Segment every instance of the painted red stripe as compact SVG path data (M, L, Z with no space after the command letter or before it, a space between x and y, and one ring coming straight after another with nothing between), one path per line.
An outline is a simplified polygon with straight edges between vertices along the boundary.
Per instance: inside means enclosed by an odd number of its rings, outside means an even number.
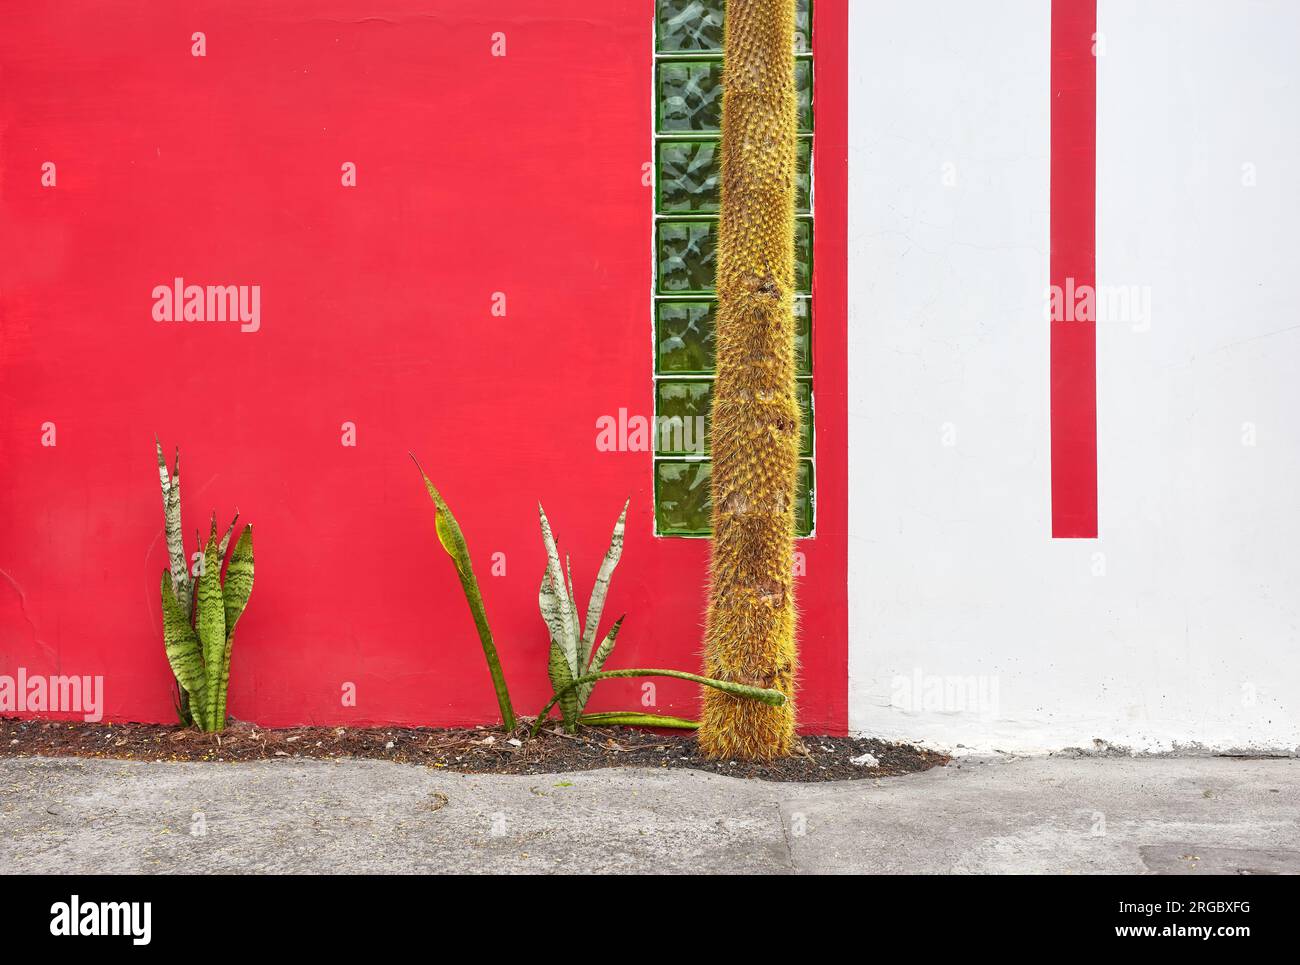
M1096 27L1096 0L1053 0L1051 31L1051 90L1050 281L1055 291L1067 294L1095 284L1096 100L1096 60L1092 49ZM1052 536L1059 538L1095 538L1098 534L1096 396L1096 321L1075 319L1068 298L1064 317L1050 321L1051 453Z
M819 93L814 141L815 186L813 309L814 320L813 361L816 430L824 444L816 460L817 537L800 542L798 549L806 553L807 572L848 573L848 458L847 437L848 405L848 239L848 154L849 0L819 0L813 5L814 87ZM804 699L800 706L800 728L809 734L822 727L832 735L848 732L848 581L842 577L826 580L818 592L823 628L812 633L801 625L800 658L800 691L824 680L816 700ZM795 593L807 596L813 581L801 581Z

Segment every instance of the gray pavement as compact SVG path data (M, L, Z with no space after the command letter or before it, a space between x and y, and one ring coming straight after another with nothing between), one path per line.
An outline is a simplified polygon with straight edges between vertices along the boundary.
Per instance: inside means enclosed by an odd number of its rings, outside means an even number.
M682 770L614 769L545 777L467 775L386 762L285 760L243 764L152 763L42 758L0 760L0 870L6 873L642 872L1084 873L1300 873L1300 759L1051 757L963 762L908 777L823 784L772 784Z

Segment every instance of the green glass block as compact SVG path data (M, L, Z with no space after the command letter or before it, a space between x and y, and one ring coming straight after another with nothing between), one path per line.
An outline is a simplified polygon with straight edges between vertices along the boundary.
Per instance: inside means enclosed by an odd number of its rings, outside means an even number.
M813 24L812 11L812 0L797 0L796 7L795 39L794 48L796 53L812 53L812 28Z
M805 459L800 462L796 495L795 512L795 525L796 535L800 537L810 536L815 527L815 494L813 461Z
M797 398L801 414L800 437L800 456L812 456L813 451L814 422L812 396L812 386L810 381L801 380L797 386Z
M717 223L712 220L681 221L665 220L657 224L657 290L662 294L711 294L715 288L716 248ZM796 221L795 244L795 292L807 294L811 291L813 246L812 220L805 218Z
M664 461L655 463L655 510L656 532L666 535L707 535L711 530L711 509L709 479L711 464L707 461Z
M718 140L660 140L657 144L657 157L658 163L656 175L657 209L660 213L714 214L718 211L721 154Z
M813 224L810 219L802 218L796 221L795 242L795 291L801 293L811 293L813 262Z
M723 42L724 0L657 0L657 49L662 52L721 51ZM796 28L795 51L808 53L811 49L811 0L798 0L796 8Z
M655 307L656 317L656 371L661 374L708 374L714 370L714 314L716 303L711 301L676 301L658 300Z
M715 301L673 300L658 299L656 303L656 373L670 375L712 374L715 369ZM812 303L809 297L797 297L794 302L797 375L806 376L812 374Z
M660 293L708 293L713 291L715 280L716 240L716 223L712 221L663 221L658 224L656 249L657 255L657 285Z
M656 183L658 212L665 214L716 214L719 208L721 158L718 140L673 140L658 140ZM811 213L811 186L812 143L810 138L800 138L797 146L796 185L796 213L803 214Z
M707 455L709 450L713 380L661 380L656 383L655 424L655 453L662 455ZM811 381L800 379L795 390L801 414L800 437L800 456L813 455L814 422Z
M723 36L723 0L657 0L656 37L657 49L662 52L710 51L721 51Z
M711 532L711 503L709 481L712 463L705 461L658 460L655 466L655 508L656 532L661 535L692 536L708 536ZM813 533L815 522L815 507L814 470L812 460L800 461L795 510L796 535L804 537Z
M812 353L811 349L812 333L812 303L811 298L795 298L794 307L795 330L796 372L800 375L810 375L812 371Z
M660 454L687 455L707 455L709 442L708 433L713 382L709 380L661 380L656 383L655 424L655 451Z
M812 210L812 152L813 146L812 139L808 137L800 137L797 146L796 169L796 214L810 214Z
M722 105L722 60L717 58L704 59L661 60L657 66L657 130L661 133L720 132ZM811 134L813 127L813 68L811 59L801 57L795 61L796 92L798 113L798 131Z
M795 76L798 119L797 130L801 133L812 133L814 128L814 95L813 91L814 73L812 60L800 57L795 64Z
M715 60L663 61L657 65L658 88L657 92L659 132L719 131L722 103L722 62Z

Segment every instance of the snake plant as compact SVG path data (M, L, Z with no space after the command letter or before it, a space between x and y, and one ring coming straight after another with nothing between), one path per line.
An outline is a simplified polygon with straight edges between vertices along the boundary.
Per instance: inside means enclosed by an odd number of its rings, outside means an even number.
M165 652L179 687L178 711L182 720L208 732L224 730L233 638L236 626L251 594L254 576L252 526L246 524L226 561L227 550L239 517L238 511L222 538L218 538L215 512L206 545L199 541L202 556L196 579L188 569L181 526L179 452L175 454L174 469L169 475L160 444L156 448L163 502L166 538L170 567L160 578Z
M550 635L548 672L553 688L557 694L566 731L574 733L595 681L572 684L580 678L600 671L612 651L624 617L620 615L597 646L596 639L612 574L622 554L627 508L626 502L614 527L610 543L599 569L588 604L584 623L579 623L571 567L566 555L565 570L561 569L558 548L544 510L539 503L540 522L547 558L539 595L539 608Z
M622 554L627 508L626 501L593 586L584 621L579 623L571 566L567 555L561 570L559 551L544 509L539 505L539 516L547 560L539 594L539 609L550 634L549 675L555 693L535 721L532 732L536 736L554 705L559 704L564 731L575 734L579 724L615 724L686 728L699 726L694 722L680 718L629 712L617 712L587 715L583 712L597 681L605 679L648 676L663 676L689 680L739 696L778 706L785 701L783 695L775 691L712 679L680 671L653 669L602 670L612 651L625 616L619 616L597 646L597 637L611 578Z
M778 692L671 670L643 669L602 671L613 649L623 617L614 622L597 647L596 641L611 577L622 553L627 507L625 502L596 579L588 605L585 624L579 624L571 570L566 559L565 570L561 570L558 549L543 508L538 507L548 562L539 595L540 609L550 635L549 674L555 693L532 726L532 736L539 732L552 707L559 702L565 729L572 734L580 724L697 728L698 723L681 718L636 712L606 712L588 715L582 713L596 683L602 679L638 676L663 676L684 679L777 706L786 699ZM435 509L435 526L440 544L452 559L476 627L495 690L504 727L508 732L516 729L516 717L464 535L451 509L412 455Z
M510 696L485 610L481 593L473 569L471 556L459 525L445 501L413 455L412 459L420 473L435 508L435 527L439 542L453 561L475 624L493 683L503 724L507 732L515 729L516 721Z

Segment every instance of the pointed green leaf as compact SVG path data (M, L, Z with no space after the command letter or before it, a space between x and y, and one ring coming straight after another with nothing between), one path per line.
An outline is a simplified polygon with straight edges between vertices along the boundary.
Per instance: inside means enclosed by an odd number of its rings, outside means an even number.
M164 572L160 578L165 651L170 666L179 684L189 696L189 705L201 728L205 728L206 676L198 636L181 609L173 591L169 573Z
M466 542L458 523L446 502L421 468L421 474L428 493L435 505L435 530L439 541L444 550L452 560L463 583L467 577L474 582L474 591L479 592L472 570L472 563Z
M160 442L156 441L156 451L164 511L165 533L173 592L187 619L192 615L192 582L190 578L184 549L180 505L179 449L176 450L174 472L169 477Z
M163 501L164 513L167 509L170 485L170 480L162 450L160 441L156 437L156 455Z
M254 571L252 532L251 524L247 524L241 534L232 552L226 569L225 580L222 590L225 630L225 639L221 659L221 669L216 692L213 696L214 720L221 724L216 729L221 729L225 722L230 673L230 665L235 627L246 606L253 587Z
M458 523L444 500L412 454L413 460L420 472L428 493L435 506L435 527L439 541L455 565L465 598L472 614L492 680L504 726L508 732L516 728L516 719L498 653L496 649L480 591L473 569L471 556Z
M589 602L582 640L582 651L586 653L588 662L593 660L597 634L612 574L620 559L624 543L625 523L629 500L625 504L613 530L610 544L599 569Z
M254 577L254 565L252 527L249 523L244 528L232 552L226 569L225 580L222 590L224 612L225 630L227 638L232 637L238 620L246 606L253 587Z
M237 509L235 515L219 544L219 556L223 559L225 559L230 540L240 515Z
M569 661L571 649L559 644L571 625L564 618L564 606L555 590L551 575L549 571L544 572L539 592L539 609L548 629L550 639L559 646L561 654ZM570 663L570 675L576 674L578 670L576 664Z
M556 544L548 519L539 503L539 511L540 523L547 555L547 572L550 579L550 586L557 599L561 633L552 633L552 640L559 644L575 675L580 672L581 665L578 650L578 630L573 617L574 609L569 598Z
M783 706L788 698L780 691L727 681L718 680L687 672L665 669L630 668L625 670L605 671L590 674L570 680L564 689L558 688L536 718L529 734L534 738L540 731L552 707L566 698L565 690L571 690L590 682L602 680L652 676L667 677L692 681L736 696L750 698L772 706Z
M569 602L569 624L573 629L573 636L581 635L582 625L577 618L577 589L573 583L573 564L569 562L568 553L564 553L564 574L568 582L564 589ZM574 642L573 651L577 656L578 660L577 666L573 667L575 674L582 671L582 650Z
M196 628L203 655L206 691L214 697L218 692L224 660L226 638L225 627L225 609L220 581L221 561L217 554L217 541L214 535L209 540L205 551L203 571L198 582ZM221 729L225 721L215 717L215 699L209 707L213 712L208 721L209 729Z

